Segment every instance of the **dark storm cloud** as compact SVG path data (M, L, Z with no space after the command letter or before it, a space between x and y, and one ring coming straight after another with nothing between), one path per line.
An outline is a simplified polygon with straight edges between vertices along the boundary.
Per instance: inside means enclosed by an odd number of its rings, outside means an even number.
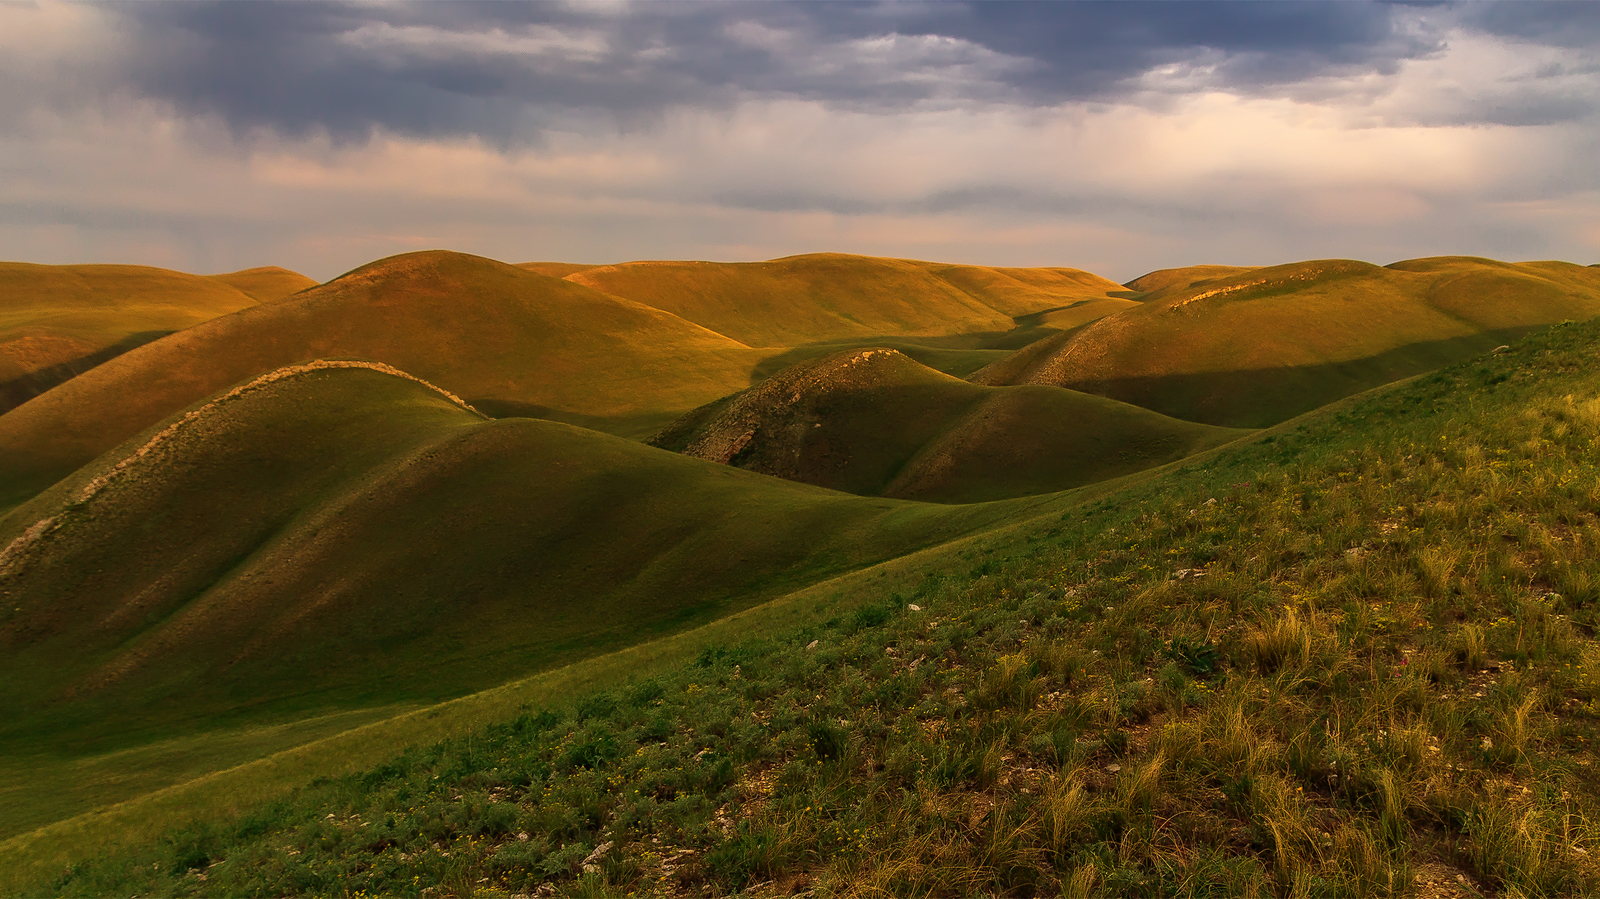
M1110 3L971 4L946 18L946 30L1001 51L1037 60L1041 65L1016 81L1040 102L1117 94L1129 80L1158 67L1196 61L1216 62L1219 87L1268 90L1319 76L1362 71L1391 72L1402 60L1435 52L1438 40L1403 32L1396 26L1399 7L1363 3Z
M1161 67L1175 67L1189 88L1166 83L1164 90L1221 88L1252 95L1271 94L1319 76L1391 71L1403 60L1434 53L1439 40L1416 28L1407 7L1361 3L1183 3L743 4L652 3L621 7L506 4L339 5L262 3L112 5L133 45L115 85L173 103L185 113L218 115L237 131L261 127L295 135L318 131L359 139L375 126L414 135L475 133L497 142L517 142L574 116L605 114L627 124L674 106L723 107L745 97L787 97L891 111L916 103L1008 102L1045 106L1073 100L1116 100L1143 89L1138 78ZM1502 31L1535 18L1520 5L1476 13L1477 18Z
M1490 34L1529 41L1534 43L1572 48L1593 48L1600 45L1600 4L1589 2L1559 2L1555 3L1496 3L1470 4L1462 7L1463 21Z

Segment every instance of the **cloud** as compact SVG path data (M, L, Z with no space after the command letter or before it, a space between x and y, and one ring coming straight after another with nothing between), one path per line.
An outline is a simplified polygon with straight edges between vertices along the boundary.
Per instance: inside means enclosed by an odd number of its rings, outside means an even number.
M79 84L170 103L183 115L217 117L241 133L263 128L293 135L318 131L357 141L374 127L416 135L473 134L500 143L536 141L573 111L604 111L622 123L651 119L674 107L724 108L749 99L803 99L892 113L909 105L1004 102L1041 107L1086 100L1114 102L1151 86L1140 77L1159 69L1183 70L1189 76L1183 88L1270 95L1308 79L1357 72L1393 72L1402 61L1437 52L1439 39L1391 7L1371 4L1023 3L841 5L804 3L711 4L657 3L604 7L544 4L254 4L138 3L91 8L104 32L56 59L75 61ZM8 19L30 18L10 9Z
M0 243L20 259L138 261L209 271L273 262L327 277L384 254L437 245L509 259L762 258L823 249L1015 264L1078 264L1122 280L1163 265L1201 261L1262 262L1345 254L1379 261L1438 252L1577 257L1592 252L1600 76L1594 42L1569 40L1589 19L1536 6L1325 4L357 4L152 4L0 6Z

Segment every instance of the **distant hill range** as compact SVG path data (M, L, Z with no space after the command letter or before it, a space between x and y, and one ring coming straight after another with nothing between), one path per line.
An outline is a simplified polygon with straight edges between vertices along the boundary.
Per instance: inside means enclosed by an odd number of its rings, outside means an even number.
M559 275L570 281L667 311L754 347L783 347L846 338L893 336L931 336L1012 330L1015 317L1092 303L1100 316L1135 304L1112 295L1124 287L1099 276L1069 268L1020 269L954 265L838 254L812 254L756 263L638 262L565 271L548 263L528 263L524 267Z
M120 265L76 265L52 266L0 262L0 414L129 349L218 316L259 303L280 299L317 283L305 276L277 267L255 268L224 275L196 276L144 266Z
M1032 345L979 373L973 380L988 385L1041 384L1063 386L1116 399L1188 420L1230 427L1264 427L1352 393L1493 349L1538 327L1600 315L1600 278L1594 268L1559 262L1505 263L1470 257L1438 257L1379 266L1345 260L1326 260L1250 269L1204 266L1151 273L1129 284L1144 291L1139 306Z

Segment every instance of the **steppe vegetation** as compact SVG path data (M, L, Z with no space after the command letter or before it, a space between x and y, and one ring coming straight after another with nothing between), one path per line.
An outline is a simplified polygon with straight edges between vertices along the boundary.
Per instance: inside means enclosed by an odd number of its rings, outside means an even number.
M824 254L753 263L523 264L431 250L377 261L320 286L275 268L202 278L146 268L12 266L45 286L22 328L68 328L55 312L77 308L117 344L72 359L53 386L0 416L0 893L206 895L1584 896L1600 894L1600 456L1600 319L1600 293L1600 268L1446 257L1375 266L1338 259L1263 268L1200 266L1154 272L1123 287L1074 269L1002 269ZM164 304L199 318L140 345L139 315ZM149 302L107 291L147 283Z
M1011 546L926 575L914 590L866 597L854 611L785 632L704 648L695 662L426 747L414 747L361 774L327 779L231 820L176 822L160 841L57 871L40 886L60 895L496 894L1190 896L1585 896L1600 890L1600 556L1598 326L1561 326L1503 351L1310 416L1021 531Z
M715 465L568 425L531 419L488 420L451 397L371 363L324 363L275 371L146 432L0 520L0 649L0 736L17 752L77 751L85 743L123 749L132 735L187 733L244 705L258 722L374 704L437 701L718 617L841 573L917 551L1007 519L1020 505L946 507L854 497Z

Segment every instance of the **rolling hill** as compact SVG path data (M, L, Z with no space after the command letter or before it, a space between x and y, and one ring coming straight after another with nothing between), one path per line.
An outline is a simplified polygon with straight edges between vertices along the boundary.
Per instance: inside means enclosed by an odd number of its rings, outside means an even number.
M1242 432L1179 421L1133 406L1056 387L980 387L933 370L890 348L850 350L790 368L745 391L695 410L651 440L653 444L701 458L779 477L853 493L940 502L975 502L1065 490L1165 463L1241 436Z
M528 262L515 264L519 268L552 277L564 278L572 274L600 267L596 265L558 262Z
M1259 427L1278 422L1344 396L1493 349L1541 326L1600 315L1600 280L1593 269L1560 262L1506 263L1467 257L1438 257L1379 266L1345 260L1326 260L1244 270L1194 283L1194 269L1154 273L1140 280L1153 289L1139 305L1034 344L973 376L979 384L1053 384L1113 398L1187 420L1229 427Z
M1595 324L1524 332L1600 311L1600 268L1446 257L1375 266L1338 260L1254 269L1204 266L1153 272L1121 288L1069 269L1015 270L821 255L757 263L504 264L457 253L393 256L303 291L280 269L211 278L244 305L117 356L0 416L0 666L0 881L46 893L271 894L437 890L736 892L760 882L905 894L1013 894L1156 893L1381 895L1439 864L1472 874L1488 891L1586 895L1597 882L1593 722L1600 719L1593 490ZM1474 353L1474 362L1336 404L1252 437L1202 420L1253 424ZM648 445L596 430L633 431L692 407Z
M141 433L0 520L0 742L9 747L74 745L194 727L215 717L275 720L403 701L436 700L710 620L821 579L915 551L1015 514L1003 506L956 508L852 497L720 466L560 423L531 419L488 420L445 391L382 364L349 360L300 364L262 375Z
M1216 265L1196 265L1184 267L1157 270L1125 283L1126 288L1146 294L1172 288L1184 289L1222 278L1246 273L1259 267Z
M304 275L276 266L263 266L225 274L208 276L212 280L229 285L259 302L269 302L282 299L316 285L316 281Z
M656 307L755 347L787 347L845 339L890 336L941 336L1014 330L1017 317L1092 301L1105 311L1132 303L1111 295L1122 286L1080 270L1060 268L1021 269L968 266L840 254L813 254L752 263L646 261L588 268L564 275L567 280Z
M1600 530L1593 521L1600 406L1593 375L1600 352L1600 325L1552 327L1503 351L1351 399L1164 471L1102 488L1093 502L1043 501L1005 527L825 585L837 602L796 610L786 599L689 633L448 704L429 707L0 843L0 883L23 895L238 895L468 893L713 895L1280 896L1595 896L1600 889L1600 642Z
M441 251L409 254L379 261L294 296L213 319L132 350L0 416L0 510L16 504L154 423L220 390L281 366L317 357L358 357L390 364L436 383L495 414L585 415L593 421L643 416L650 432L688 409L746 386L754 363L767 354L656 309L488 259Z
M62 382L132 348L203 321L265 301L278 299L316 283L305 276L276 267L252 269L224 275L198 276L151 267L127 265L41 265L0 262L0 414Z

